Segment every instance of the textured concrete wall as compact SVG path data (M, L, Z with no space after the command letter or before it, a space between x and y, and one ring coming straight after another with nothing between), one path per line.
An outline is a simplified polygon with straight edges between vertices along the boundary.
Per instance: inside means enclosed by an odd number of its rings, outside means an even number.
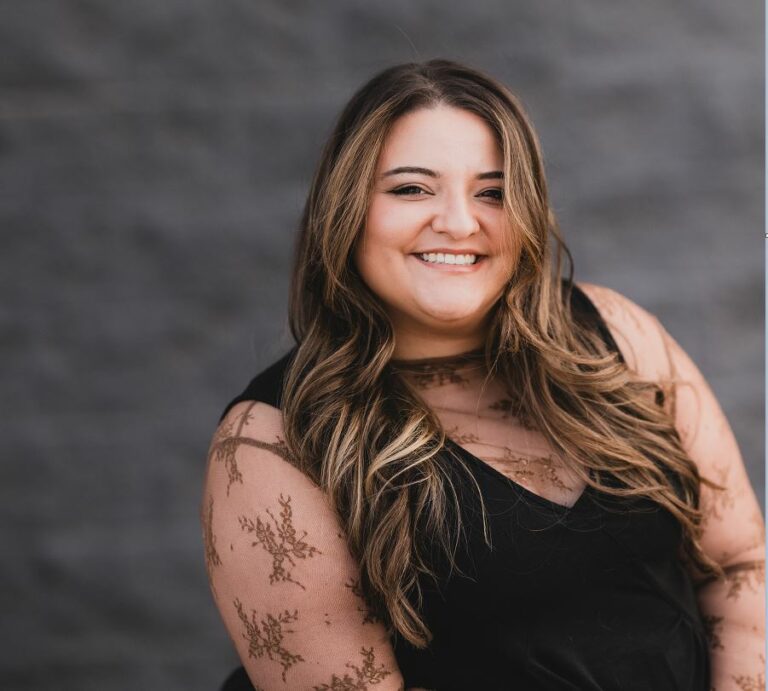
M492 72L520 94L541 134L556 209L575 257L577 277L614 287L656 313L702 368L729 416L762 501L763 472L763 4L650 0L640 3L538 0L462 2L340 2L214 0L0 0L0 195L4 452L0 485L2 541L0 684L3 689L214 689L235 660L206 588L197 517L205 450L222 405L287 345L285 316L290 249L311 171L336 113L359 83L390 63L439 56L461 59Z

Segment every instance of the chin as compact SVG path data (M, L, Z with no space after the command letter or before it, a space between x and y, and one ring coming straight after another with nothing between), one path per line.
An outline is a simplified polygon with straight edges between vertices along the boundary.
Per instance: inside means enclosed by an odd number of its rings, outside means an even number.
M445 309L435 308L424 309L424 314L434 321L447 325L464 325L473 323L482 319L482 310L469 309L456 311L455 306L446 307Z

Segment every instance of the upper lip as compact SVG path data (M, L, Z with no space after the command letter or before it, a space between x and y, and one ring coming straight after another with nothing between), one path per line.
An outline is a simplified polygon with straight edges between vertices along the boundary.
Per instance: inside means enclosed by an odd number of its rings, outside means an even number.
M445 253L454 254L470 254L480 256L484 256L482 253L474 249L460 248L437 248L433 249L422 250L414 253L416 254Z

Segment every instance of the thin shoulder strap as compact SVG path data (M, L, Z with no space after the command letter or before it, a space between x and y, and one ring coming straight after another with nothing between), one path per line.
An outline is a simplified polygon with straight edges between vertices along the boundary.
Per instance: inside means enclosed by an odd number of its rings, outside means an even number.
M580 289L576 283L570 283L571 289L571 305L574 318L585 322L593 327L598 332L609 351L616 352L621 362L626 363L625 359L615 340L610 332L606 323L602 316L594 304L584 291ZM565 278L563 281L563 289L567 290L568 284Z
M282 404L283 384L284 377L289 364L296 351L294 346L287 354L258 374L252 379L243 391L226 405L219 419L220 422L234 405L242 401L258 401L266 403L276 408L281 408Z
M590 324L597 330L609 350L617 353L620 361L626 365L626 361L621 351L609 330L605 321L590 298L573 282L573 290L571 294L571 303L575 318L580 319L587 319ZM656 392L654 398L656 404L663 408L666 398L665 393L660 387Z

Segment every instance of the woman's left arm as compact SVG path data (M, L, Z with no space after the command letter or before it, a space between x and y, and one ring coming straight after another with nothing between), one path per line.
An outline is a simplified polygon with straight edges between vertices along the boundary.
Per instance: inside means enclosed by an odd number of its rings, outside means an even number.
M717 691L763 691L765 687L765 526L758 502L747 475L739 448L727 419L706 380L691 359L655 318L667 354L671 373L677 381L673 403L676 425L686 450L697 465L701 475L725 487L721 491L702 484L700 506L703 513L702 549L722 566L726 577L702 579L697 585L698 602L707 628L711 652L713 688Z
M673 379L674 385L666 385L665 407L673 416L684 447L704 477L724 486L723 490L713 489L702 483L700 507L703 513L701 545L705 553L721 565L725 573L725 578L707 578L696 582L699 606L706 624L711 653L713 690L718 691L763 691L765 687L765 526L758 502L749 480L739 448L728 421L710 387L696 365L655 316L616 291L592 284L580 284L598 308L626 359L628 366L646 379L663 383Z

